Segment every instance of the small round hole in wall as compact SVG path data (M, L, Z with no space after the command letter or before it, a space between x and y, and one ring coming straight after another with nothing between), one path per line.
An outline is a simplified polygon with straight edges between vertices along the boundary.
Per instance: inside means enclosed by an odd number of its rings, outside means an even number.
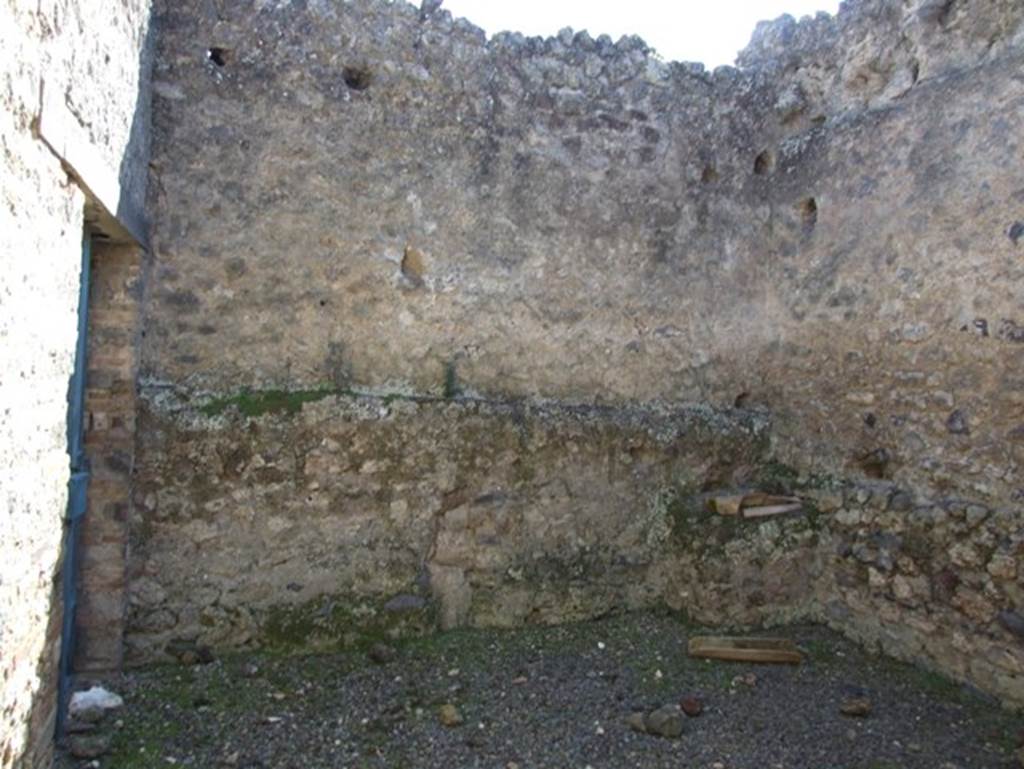
M222 67L226 65L230 59L231 55L230 49L215 46L209 48L206 54L208 60L218 67Z
M372 80L372 75L368 68L363 67L347 66L342 69L342 76L346 86L355 91L364 91L370 87Z
M775 161L773 153L766 149L757 155L754 162L754 173L757 175L767 175L774 169Z
M888 472L892 457L891 453L886 448L882 447L869 452L859 458L858 463L862 471L867 477L880 479L888 477Z
M808 233L814 230L817 223L818 213L818 208L815 197L808 197L799 202L797 206L797 211L800 217L802 228L804 232Z

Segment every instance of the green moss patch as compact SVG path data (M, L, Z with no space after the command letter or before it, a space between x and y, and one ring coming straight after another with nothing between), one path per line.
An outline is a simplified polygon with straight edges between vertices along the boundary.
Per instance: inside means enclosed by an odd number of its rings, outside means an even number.
M392 641L420 636L437 628L436 609L430 601L421 609L401 611L388 611L371 602L348 602L338 598L324 596L303 604L274 607L268 611L263 626L263 645L269 649L339 649L362 648L381 641Z
M246 417L256 417L268 414L282 414L293 415L299 413L305 403L315 402L334 395L348 395L350 391L327 387L313 389L292 391L282 390L243 391L235 395L214 399L202 406L200 410L205 416L217 416L233 408Z

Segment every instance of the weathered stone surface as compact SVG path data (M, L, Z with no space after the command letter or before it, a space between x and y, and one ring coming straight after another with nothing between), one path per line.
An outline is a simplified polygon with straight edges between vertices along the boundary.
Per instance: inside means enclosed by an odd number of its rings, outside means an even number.
M626 724L631 730L642 733L646 733L646 714L642 712L632 712L625 720Z
M63 129L76 136L93 166L111 179L126 208L142 209L147 178L148 78L148 3L143 0L54 1L42 4L7 1L0 10L0 147L4 148L0 181L0 249L4 267L0 279L0 474L0 666L0 768L51 766L62 604L59 592L69 469L67 446L68 382L74 362L83 235L87 218L96 214L85 193L62 166L61 148L46 145ZM44 114L43 103L56 104L59 111Z
M211 416L187 403L173 403L165 396L147 402L140 416L137 495L153 499L133 526L133 578L146 589L132 592L128 633L135 660L155 656L176 636L220 647L257 641L273 644L343 644L376 634L391 635L466 624L503 625L594 616L616 608L654 605L679 552L724 546L729 532L705 529L707 513L689 498L711 477L744 480L763 462L765 422L759 415L705 409L649 410L455 400L330 396L304 402L297 413L239 414L239 402L217 405L224 411ZM412 600L423 586L432 600ZM751 607L752 617L772 607ZM751 564L765 560L751 552Z
M848 1L837 16L762 25L735 70L662 63L638 39L485 37L432 3L222 3L158 1L159 52L153 94L156 147L148 193L155 251L145 269L136 249L98 248L87 413L93 477L81 583L79 664L118 665L125 603L132 660L160 658L177 639L189 664L211 659L210 646L344 644L466 624L549 622L664 602L714 624L821 618L891 654L924 662L1016 704L1024 703L1020 559L1024 331L1018 119L1024 108L1024 6L1017 2ZM82 215L99 225L97 196L138 225L147 183L149 9L146 1L59 2L3 10L0 246L11 258L0 301L0 475L7 513L0 523L1 769L49 765L61 607L57 590L66 492L66 384L73 360ZM704 497L753 487L804 496L804 515L752 524L706 515ZM144 401L135 420L135 310L145 290Z
M1002 611L998 617L999 623L1008 631L1019 638L1024 639L1024 617L1019 613L1011 611Z
M109 752L112 739L107 735L89 735L77 734L70 737L68 745L68 749L72 756L79 759L95 759Z
M871 701L866 697L854 697L843 701L840 707L840 711L843 715L861 718L867 717L871 713L872 709Z
M370 648L368 652L368 656L374 663L381 664L386 664L392 662L395 658L397 654L396 649L392 646L382 643L375 643Z
M440 723L444 726L449 728L453 728L461 725L464 721L463 717L455 705L447 702L439 707L438 715Z
M703 704L699 698L692 696L685 696L680 701L680 707L685 714L690 717L698 717L703 711Z
M1015 411L1014 367L1023 352L1003 322L1024 323L1011 295L994 287L1018 284L1024 268L1004 230L1021 215L1006 149L1024 96L1009 73L1019 68L1022 9L1004 0L981 9L961 4L940 17L888 0L861 0L837 16L767 24L740 60L744 68L707 74L655 61L640 44L485 37L441 11L423 16L409 5L363 3L232 7L213 17L196 1L163 7L159 79L184 96L155 103L156 251L143 356L148 377L221 393L241 387L313 388L327 382L439 394L449 387L490 397L537 396L575 401L749 403L770 407L777 417L779 449L792 464L898 477L907 489L956 488L962 495L1009 499L1017 454L1002 441L1003 415ZM944 429L950 414L969 415L970 434ZM194 41L236 52L219 66ZM367 72L366 83L346 84L345 68ZM966 216L982 195L985 215Z
M848 2L838 16L764 24L734 70L663 64L633 38L614 44L566 34L546 40L484 34L437 8L371 0L348 3L209 4L160 2L152 196L154 257L148 283L132 528L128 632L132 659L151 659L175 636L226 647L248 644L339 644L461 625L556 621L663 601L709 623L748 624L797 618L822 618L896 656L923 661L1013 702L1024 701L1006 613L1018 610L1022 441L1015 439L1024 357L1019 247L1020 185L1012 163L1024 93L1016 73L1024 63L1024 7L1018 3ZM800 517L741 523L706 514L704 497L745 488L800 494L807 501Z
M670 739L677 739L682 735L684 727L684 716L678 705L667 705L653 711L646 716L644 720L645 729L649 734Z

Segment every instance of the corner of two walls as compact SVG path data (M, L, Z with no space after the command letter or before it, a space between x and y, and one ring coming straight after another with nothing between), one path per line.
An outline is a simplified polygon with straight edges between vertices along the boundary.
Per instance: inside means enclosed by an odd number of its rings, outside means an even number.
M544 622L665 601L706 621L740 625L810 616L1020 703L1020 430L1021 343L1020 191L1006 161L1023 99L1019 82L1007 76L1022 59L1019 11L956 6L942 19L892 3L850 4L838 19L763 26L738 71L662 64L635 41L483 35L446 14L369 1L342 8L233 8L214 21L188 3L163 12L154 87L154 261L147 297L127 639L130 660L149 660L193 645L330 644L357 640L354 627L385 634L440 624ZM809 499L805 516L737 525L705 513L701 494L769 482Z

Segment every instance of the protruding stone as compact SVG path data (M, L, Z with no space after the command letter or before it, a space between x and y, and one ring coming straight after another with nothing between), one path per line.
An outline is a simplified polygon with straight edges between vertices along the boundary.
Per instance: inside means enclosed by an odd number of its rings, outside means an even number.
M94 705L77 710L75 717L78 721L89 724L95 724L102 720L106 713L105 709L96 705Z
M453 728L461 725L464 721L463 717L455 705L450 703L447 703L440 706L438 713L439 720L442 725L449 728Z
M962 410L958 409L951 412L946 422L947 429L950 433L958 435L970 435L970 430L967 416Z
M375 663L380 664L386 664L394 660L397 655L396 649L388 644L384 643L375 643L370 648L368 652L369 659Z
M94 759L104 755L110 750L111 740L110 736L99 734L76 734L71 736L68 742L68 749L73 757L81 759Z
M981 505L972 504L965 507L965 518L969 526L973 528L977 526L981 523L988 517L990 513L989 509Z
M165 648L166 652L185 665L208 664L214 661L213 651L209 647L190 640L176 639L169 642Z
M1017 637L1024 639L1024 616L1017 612L1013 611L1002 611L997 616L999 624L1005 629Z
M422 0L420 8L420 18L425 19L437 12L441 7L443 3L443 0Z
M385 603L384 610L390 612L396 612L417 611L423 609L426 605L425 599L419 596L408 594L400 594L395 596Z
M986 568L989 574L995 579L1003 581L1011 581L1015 579L1017 575L1017 566L1016 559L1010 555L1002 554L994 554L990 560Z
M646 733L646 715L642 712L632 712L626 719L626 723L632 730L643 733Z
M891 511L898 512L906 512L913 508L914 501L913 497L910 493L903 491L897 491L890 497L888 506Z
M684 721L682 712L677 705L666 705L650 713L645 719L645 726L648 733L657 736L673 739L680 737L683 731Z
M87 690L76 692L72 695L68 708L68 712L71 717L95 723L101 719L104 711L123 707L123 698L101 686L94 685Z
M806 98L802 90L798 84L791 84L780 93L775 104L775 110L778 117L783 123L787 122L798 116L806 110L807 104Z
M690 717L698 717L703 711L703 704L699 698L692 696L682 697L680 701L680 707L685 714Z
M872 705L870 700L866 697L856 697L845 700L840 707L840 711L843 715L860 718L867 717L872 712Z
M957 566L968 568L973 568L981 565L981 557L976 548L970 544L965 542L961 542L954 545L950 548L949 553L951 561Z

